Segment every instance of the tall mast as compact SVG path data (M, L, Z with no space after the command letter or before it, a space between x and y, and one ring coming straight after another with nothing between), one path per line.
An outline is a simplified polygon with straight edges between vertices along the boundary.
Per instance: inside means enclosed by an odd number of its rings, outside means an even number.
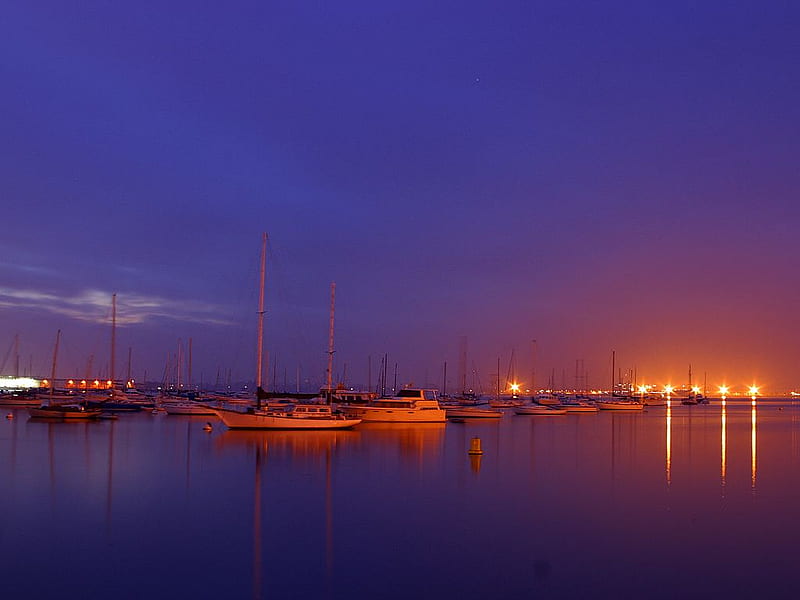
M262 249L260 263L260 280L257 335L257 356L256 385L257 405L260 409L261 403L262 383L263 361L263 340L264 306L265 272L266 255L267 235L265 231L262 235Z
M183 382L182 373L183 365L182 361L183 357L182 348L182 341L179 337L176 358L176 384L179 391L183 386Z
M460 393L463 395L467 390L467 386L466 382L467 376L467 348L468 340L467 336L461 336L459 343L460 346L458 372L459 377L458 380L460 387Z
M330 404L332 397L332 373L334 349L334 322L335 300L335 282L331 282L331 289L330 315L329 326L328 360L326 374L326 381L327 391L326 389L327 400Z
M50 387L50 391L51 397L54 393L55 383L56 365L60 336L61 331L62 330L58 329L54 349L52 365Z
M611 372L612 378L611 395L613 396L614 395L615 385L615 350L612 350L612 368Z
M131 384L131 365L132 347L129 347L128 357L127 370L127 376L126 383L125 387L126 387Z
M187 386L191 391L192 387L192 339L190 336L188 347L188 369L187 382Z
M497 394L498 400L500 397L500 359L498 356L497 365Z
M110 372L111 388L114 389L115 373L115 340L116 318L116 292L112 296L112 320L111 343Z
M19 378L19 334L15 334L15 342L14 340L15 348L15 370L14 374L15 378Z

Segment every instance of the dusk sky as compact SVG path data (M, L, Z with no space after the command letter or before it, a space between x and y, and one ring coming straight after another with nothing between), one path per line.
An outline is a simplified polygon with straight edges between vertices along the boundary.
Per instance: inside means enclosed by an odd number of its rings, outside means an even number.
M19 333L22 370L47 377L57 329L62 329L58 376L83 376L91 354L96 375L109 367L111 293L118 293L117 374L124 376L130 347L134 377L161 381L169 355L193 340L193 380L214 383L218 369L242 381L254 379L260 233L268 233L266 345L282 388L285 374L292 389L299 365L310 389L324 380L331 281L336 281L336 372L363 386L371 355L373 387L384 352L401 383L440 385L447 360L449 386L457 387L460 337L467 336L469 370L475 367L487 392L499 357L504 376L514 351L518 376L528 385L535 339L537 378L574 381L575 359L583 359L592 386L609 385L612 348L622 369L633 368L648 383L685 383L690 362L696 378L743 387L755 381L776 392L800 387L798 328L800 274L797 247L800 129L800 6L792 2L238 2L11 2L0 15L1 134L0 186L4 225L0 245L0 359L11 374L13 337Z

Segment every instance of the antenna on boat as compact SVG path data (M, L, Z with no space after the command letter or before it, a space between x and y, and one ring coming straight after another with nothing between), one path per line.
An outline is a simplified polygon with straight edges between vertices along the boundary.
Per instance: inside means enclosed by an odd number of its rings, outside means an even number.
M326 390L327 402L330 403L332 399L332 372L334 349L334 323L335 301L335 282L331 282L331 289L330 317L329 326L329 336L328 359L326 374L326 382L327 388Z
M263 334L264 312L264 303L265 271L267 236L266 231L262 235L262 249L260 263L260 283L258 312L257 341L257 358L256 381L256 395L257 407L261 408L261 398L264 393L262 386L263 356Z

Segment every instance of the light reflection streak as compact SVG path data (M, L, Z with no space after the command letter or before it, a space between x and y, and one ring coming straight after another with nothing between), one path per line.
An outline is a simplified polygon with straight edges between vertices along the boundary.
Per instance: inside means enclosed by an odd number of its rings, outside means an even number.
M262 449L260 445L256 445L255 452L254 500L253 519L253 581L252 590L254 599L259 600L262 596L262 546L261 533L262 525L261 492L262 488L261 477ZM264 445L265 454L267 450L267 445L265 440Z
M751 412L751 487L754 492L756 486L757 466L757 411L755 398L753 398L751 404L752 405Z
M666 481L669 486L671 483L671 408L671 401L668 396L666 404L666 448L665 467Z
M726 482L727 460L727 426L726 403L725 397L723 397L721 403L722 408L721 413L721 481L724 492Z

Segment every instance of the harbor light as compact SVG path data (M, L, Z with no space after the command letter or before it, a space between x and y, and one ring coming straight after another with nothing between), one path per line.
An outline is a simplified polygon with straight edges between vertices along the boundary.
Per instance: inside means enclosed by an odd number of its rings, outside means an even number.
M725 396L727 395L729 391L729 387L725 385L718 386L718 390L721 396Z
M697 394L700 393L701 390L699 386L693 386L691 389L693 393Z
M761 389L757 386L753 385L749 387L748 391L751 397L754 398L759 394L759 389Z
M668 384L664 386L664 393L668 394L666 395L671 395L675 388L669 384Z
M511 392L515 394L519 392L521 386L517 383L511 383L509 387Z

